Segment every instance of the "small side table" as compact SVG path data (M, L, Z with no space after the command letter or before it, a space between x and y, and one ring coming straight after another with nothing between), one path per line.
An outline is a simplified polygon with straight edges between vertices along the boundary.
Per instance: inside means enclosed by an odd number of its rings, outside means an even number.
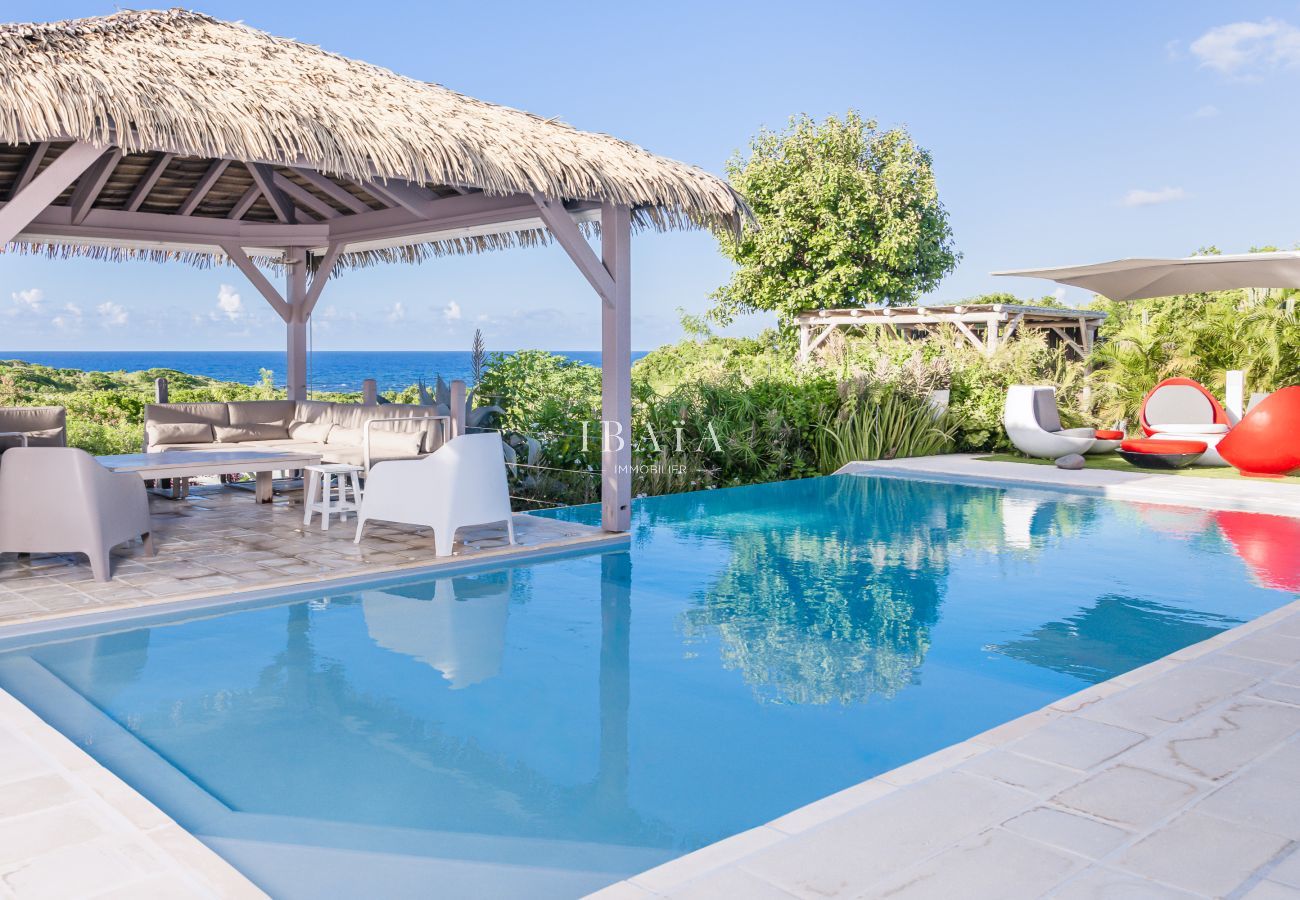
M361 494L359 486L359 476L362 471L362 466L346 464L319 464L306 466L307 482L304 491L304 526L310 525L312 514L318 511L321 515L321 531L328 531L331 514L339 514L341 521L347 521L347 513L359 509ZM348 500L349 490L352 496Z

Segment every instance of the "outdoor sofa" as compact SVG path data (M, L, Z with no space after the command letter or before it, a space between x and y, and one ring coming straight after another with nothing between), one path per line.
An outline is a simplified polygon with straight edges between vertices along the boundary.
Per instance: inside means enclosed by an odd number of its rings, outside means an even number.
M145 409L144 452L171 450L289 450L319 453L323 462L360 465L368 472L371 466L381 461L422 458L438 449L449 437L450 423L428 406L397 404L367 405L309 401L271 400L261 401L150 404Z
M66 447L66 413L64 407L56 406L0 408L0 453L11 447L22 446L43 446Z

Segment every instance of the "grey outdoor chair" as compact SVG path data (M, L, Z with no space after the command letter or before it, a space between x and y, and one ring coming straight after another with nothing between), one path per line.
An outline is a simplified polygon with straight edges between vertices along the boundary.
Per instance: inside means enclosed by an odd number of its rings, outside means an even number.
M10 447L29 446L66 447L66 412L64 407L54 406L36 407L0 407L0 454Z
M7 450L0 465L0 552L35 553L82 553L88 556L96 581L107 581L110 577L110 550L120 543L142 537L146 555L154 555L151 522L144 483L137 474L111 472L84 451L76 448L18 447Z

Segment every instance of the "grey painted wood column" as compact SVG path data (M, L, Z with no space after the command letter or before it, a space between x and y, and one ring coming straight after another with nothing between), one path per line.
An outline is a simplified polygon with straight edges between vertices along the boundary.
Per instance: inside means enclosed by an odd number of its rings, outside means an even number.
M287 398L293 400L307 400L307 328L308 314L305 308L308 287L307 252L304 248L292 248L285 251L287 267L287 282L286 299L291 314L286 324L287 336L286 353L287 377Z
M602 448L602 527L608 532L627 532L630 528L630 507L632 487L631 424L631 367L630 258L631 224L629 207L604 203L601 212L601 248L603 265L613 279L613 295L602 302L602 417L604 421L604 433L609 435Z

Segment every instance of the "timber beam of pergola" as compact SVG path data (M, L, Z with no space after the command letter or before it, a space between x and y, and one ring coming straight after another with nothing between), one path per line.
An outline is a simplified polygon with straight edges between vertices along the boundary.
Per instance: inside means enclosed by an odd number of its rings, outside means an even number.
M799 361L804 362L838 330L850 328L886 328L896 334L907 336L930 333L939 326L950 325L969 343L986 356L994 354L1000 345L1014 338L1019 331L1036 330L1048 332L1082 359L1090 354L1105 313L1100 311L1050 308L1009 304L966 304L958 305L833 309L804 312L795 317L799 332Z

